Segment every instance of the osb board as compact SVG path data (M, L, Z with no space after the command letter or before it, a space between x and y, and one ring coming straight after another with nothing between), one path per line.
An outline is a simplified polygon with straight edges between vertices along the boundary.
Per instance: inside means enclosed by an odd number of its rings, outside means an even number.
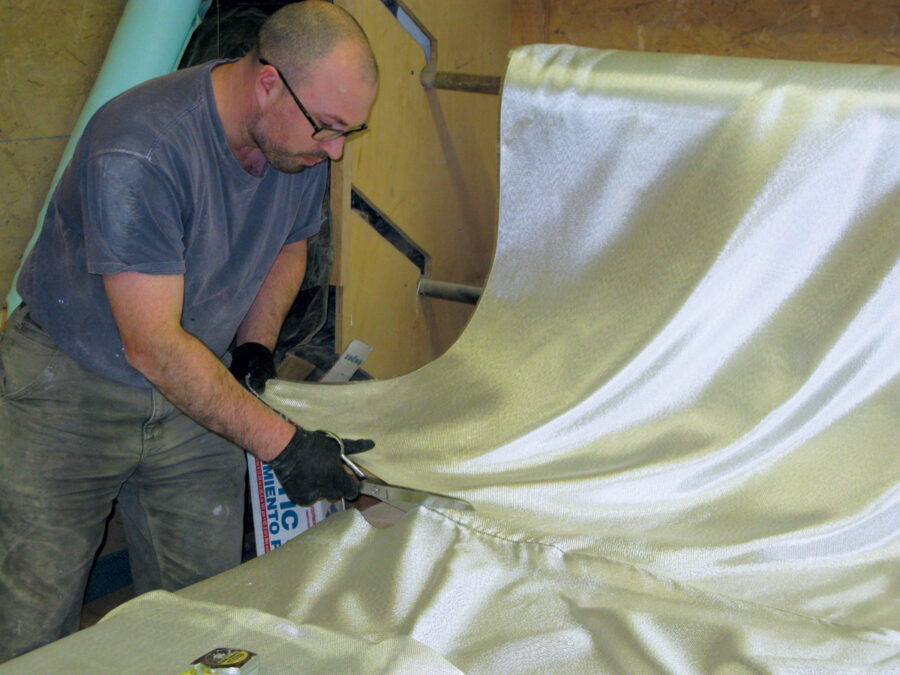
M536 42L564 43L602 48L855 63L900 64L900 5L894 0L749 0L745 2L713 0L513 0L514 39L517 44Z
M0 65L0 80L5 94L0 99L0 291L5 298L25 247L36 226L37 218L71 131L103 62L107 49L127 0L0 0L0 43L4 48L4 56Z
M352 142L352 157L332 167L335 173L349 171L353 185L431 257L427 276L441 281L482 286L490 269L496 230L498 160L499 96L445 91L424 91L418 77L425 64L424 52L379 0L338 0L363 24L375 51L381 74L379 94L370 116L371 131ZM389 330L397 337L391 354L384 354L376 376L387 377L406 373L436 358L456 340L471 315L472 306L388 293L398 271L389 267L369 267L365 275L351 262L365 256L368 243L347 229L346 202L335 211L335 226L345 230L337 235L336 282L345 288L339 314L339 350L355 337L369 343L368 336ZM505 72L509 38L511 5L507 2L409 0L403 4L436 39L438 70L500 76ZM364 304L368 318L350 325L349 313L356 315ZM414 346L405 345L405 336L421 329ZM423 327L420 309L432 317Z

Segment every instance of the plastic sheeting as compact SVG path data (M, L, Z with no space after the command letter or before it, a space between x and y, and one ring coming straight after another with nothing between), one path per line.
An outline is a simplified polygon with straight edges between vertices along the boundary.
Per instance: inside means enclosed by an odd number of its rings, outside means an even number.
M493 269L477 310L460 340L436 362L399 379L338 386L270 382L266 399L302 425L376 439L377 447L357 460L386 480L465 498L476 511L418 509L387 530L374 530L354 511L337 515L277 551L179 593L179 623L161 625L175 599L157 592L125 605L100 625L22 659L22 665L45 665L58 657L133 658L165 643L173 658L153 663L174 668L222 642L260 652L267 672L301 672L298 649L322 670L337 672L369 650L388 650L398 661L373 653L371 672L438 671L436 662L467 672L884 672L900 670L900 612L897 563L900 550L900 227L900 68L595 51L562 46L530 46L513 51L502 96L500 232Z

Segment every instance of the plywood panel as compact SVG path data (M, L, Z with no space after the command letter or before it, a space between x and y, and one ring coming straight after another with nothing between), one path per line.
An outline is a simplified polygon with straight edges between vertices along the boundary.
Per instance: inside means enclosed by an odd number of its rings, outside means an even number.
M399 370L410 370L428 359L432 351L429 337L433 328L430 308L427 300L421 299L415 292L419 271L359 216L352 213L346 223L348 236L354 245L349 249L346 263L354 272L355 283L344 286L342 292L344 334L352 338L361 339L374 349L362 366L368 374L380 379L392 376ZM372 302L370 290L377 284L377 302Z
M5 298L26 243L35 229L37 216L43 204L66 143L103 61L107 48L127 0L0 0L0 43L4 48L4 57L0 65L0 80L5 94L0 99L0 288Z
M350 172L352 183L430 256L428 275L437 280L482 286L490 268L496 229L498 161L499 96L439 91L425 92L418 79L425 62L424 52L379 0L339 0L364 26L375 51L381 73L379 94L370 117L371 132L352 141L352 158L334 166L334 172ZM399 337L411 332L421 319L420 309L430 317L426 333L419 334L416 348L403 354L398 348L393 368L386 365L382 376L403 374L435 358L456 340L472 312L471 306L436 300L393 297L384 292L393 281L393 268L363 280L350 260L358 260L368 244L345 226L340 238L338 283L344 287L339 349L350 341L385 329L381 326L356 321L351 332L348 315L358 309L351 302L382 309L372 314L371 322L385 320L378 317L397 316L397 323L389 328ZM510 4L456 0L438 3L422 0L409 0L404 5L437 39L437 65L440 70L502 76L510 43ZM346 204L335 211L336 228L346 222ZM393 310L399 303L407 313L401 316ZM347 178L334 175L340 186ZM409 360L408 353L418 354L415 362Z
M519 45L549 42L547 22L549 17L552 0L512 0L512 14L511 35L513 43Z
M900 6L893 0L752 0L745 2L724 2L718 0L520 0L514 0L515 38L518 43L537 42L565 43L603 48L839 62L900 64Z

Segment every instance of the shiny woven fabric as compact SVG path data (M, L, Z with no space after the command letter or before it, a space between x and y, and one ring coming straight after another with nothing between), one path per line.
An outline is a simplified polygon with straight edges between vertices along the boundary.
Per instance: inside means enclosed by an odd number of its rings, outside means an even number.
M334 517L269 555L179 593L180 611L196 620L196 635L210 636L212 621L242 646L263 653L276 673L300 650L335 671L372 650L371 672L454 672L624 673L629 672L896 672L900 667L900 377L900 68L616 52L536 45L512 52L502 99L500 223L495 261L479 306L460 340L433 364L398 379L334 386L270 382L266 400L302 425L375 440L378 446L358 461L385 480L467 499L474 512L419 508L388 530L373 530L352 510ZM152 593L121 608L95 630L101 641L170 610L175 598Z
M361 460L386 480L462 497L476 505L475 513L422 513L401 524L378 583L351 585L371 588L365 608L374 625L417 638L466 671L635 671L646 668L707 672L734 662L753 668L900 667L900 226L900 69L599 51L535 45L512 54L502 100L500 226L495 260L481 304L459 342L440 360L404 378L332 389L279 383L269 400L299 422L376 439L377 449ZM352 632L360 629L338 611L330 625Z

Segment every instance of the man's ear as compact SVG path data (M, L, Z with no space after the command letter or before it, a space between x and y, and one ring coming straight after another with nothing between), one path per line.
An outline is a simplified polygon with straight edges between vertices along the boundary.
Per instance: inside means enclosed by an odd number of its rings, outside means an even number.
M262 66L261 63L258 71L257 71L254 83L254 89L260 100L260 104L266 103L280 93L280 79L273 66Z

